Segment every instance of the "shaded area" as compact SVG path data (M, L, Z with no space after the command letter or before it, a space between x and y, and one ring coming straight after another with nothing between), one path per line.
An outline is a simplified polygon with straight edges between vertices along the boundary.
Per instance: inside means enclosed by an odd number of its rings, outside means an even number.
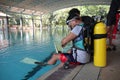
M63 80L63 79L66 75L70 74L70 72L77 66L75 65L71 65L69 69L65 69L62 67L49 76L44 80Z
M120 80L120 75L119 77L120 73L120 34L115 35L117 36L116 39L113 40L113 42L116 46L116 50L112 50L107 52L107 66L101 69L100 73L99 78L98 80Z
M99 67L95 67L92 62L89 63L84 65L80 65L74 66L76 65L70 65L72 66L68 69L67 70L62 67L53 72L52 74L48 75L44 75L44 77L37 79L40 80L98 80L99 72L100 72L100 68ZM49 73L51 73L50 71Z
M92 62L85 64L81 70L79 72L72 80L98 80L98 76L100 71L100 67L95 67Z
M27 80L33 76L41 69L43 69L41 68L46 66L37 65L37 67L36 65L33 69L32 67L32 70L27 73L22 80ZM43 62L47 62L51 57L52 54L53 56L54 52L52 52L50 56L49 56L44 60L43 61Z

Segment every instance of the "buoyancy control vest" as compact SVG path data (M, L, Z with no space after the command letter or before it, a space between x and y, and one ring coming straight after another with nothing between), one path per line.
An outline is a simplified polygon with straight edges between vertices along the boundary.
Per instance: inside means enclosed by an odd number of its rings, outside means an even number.
M77 26L81 27L81 29L78 36L73 40L73 47L81 50L85 50L84 41L84 34L83 36L84 32L84 23L81 23Z

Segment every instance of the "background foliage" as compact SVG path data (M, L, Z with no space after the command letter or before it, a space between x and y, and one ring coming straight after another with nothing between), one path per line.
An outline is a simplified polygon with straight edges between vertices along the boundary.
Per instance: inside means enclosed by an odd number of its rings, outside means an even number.
M45 27L50 27L54 28L58 26L61 27L65 26L66 24L66 19L68 15L69 10L73 8L76 8L80 10L81 16L92 16L90 17L95 16L100 16L104 17L105 20L106 18L106 16L108 12L109 8L109 6L103 5L88 5L84 6L79 6L67 8L55 11L51 13L45 14L42 15L42 26ZM35 21L35 25L36 23L37 27L40 27L40 16L26 15L22 15L24 23L22 24L27 25L29 25L30 21L29 19L33 18L38 20ZM12 18L8 21L10 21L10 24L19 25L20 25L20 20L19 20L21 16L21 14L12 14L13 17L16 17L14 18Z

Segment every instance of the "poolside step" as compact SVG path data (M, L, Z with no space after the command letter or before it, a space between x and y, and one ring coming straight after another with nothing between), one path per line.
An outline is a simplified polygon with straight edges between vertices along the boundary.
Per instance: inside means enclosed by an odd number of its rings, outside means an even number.
M76 65L72 66L70 69L66 69L62 68L64 67L60 68L52 74L45 79L46 80L70 80L72 78L77 74L75 73L78 73L82 66L74 66ZM69 77L68 78L68 76L69 76ZM69 78L70 78L70 79L69 79Z
M62 67L58 66L52 70L48 72L37 80L69 80L73 79L75 75L79 72L83 65L79 65L77 66L73 66L69 69L66 70Z
M50 70L49 75L44 75L44 78L40 78L37 80L97 80L99 75L100 69L99 67L96 67L92 64L94 63L87 63L89 64L82 65L74 66L69 69L66 70L62 67L54 70L54 72L52 69L52 73Z
M92 63L89 63L87 64L81 69L77 75L73 80L97 80L99 75L100 69L99 67L95 67Z

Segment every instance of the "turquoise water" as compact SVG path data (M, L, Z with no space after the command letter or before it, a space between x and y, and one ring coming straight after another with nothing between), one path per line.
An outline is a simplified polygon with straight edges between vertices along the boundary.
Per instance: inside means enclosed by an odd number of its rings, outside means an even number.
M61 29L59 30L44 30L42 31L38 30L34 31L34 35L32 30L30 31L11 31L9 35L10 36L9 43L10 41L10 45L6 48L1 49L0 52L0 80L35 80L44 74L48 71L52 69L59 64L59 60L56 65L43 66L35 65L34 63L35 61L39 61L46 62L51 56L54 51L55 53L55 45L60 51L61 49L60 42L63 37L68 33L68 31L64 31ZM69 48L67 47L63 50L65 51Z

